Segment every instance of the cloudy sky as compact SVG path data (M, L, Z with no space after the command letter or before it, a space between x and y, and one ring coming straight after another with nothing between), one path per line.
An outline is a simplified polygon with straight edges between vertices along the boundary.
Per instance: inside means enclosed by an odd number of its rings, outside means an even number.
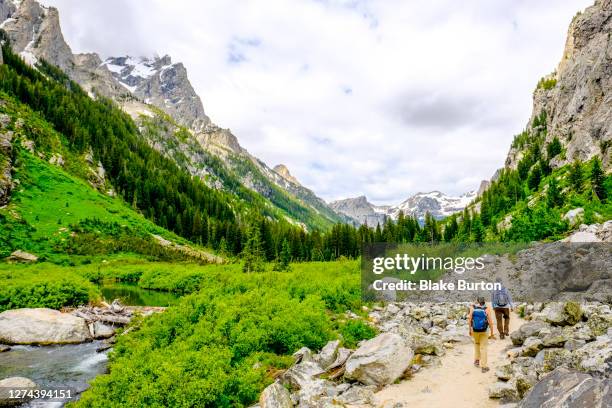
M208 115L220 126L230 128L249 151L272 166L283 162L301 182L327 201L364 194L375 204L394 204L419 191L439 190L456 195L473 189L502 165L513 135L523 130L531 112L531 94L539 78L554 70L561 57L569 22L576 12L591 4L593 0L464 0L409 1L405 0L203 0L108 0L102 1L42 0L44 4L58 6L64 34L74 52L97 52L103 56L169 54L186 65L192 84L201 97Z

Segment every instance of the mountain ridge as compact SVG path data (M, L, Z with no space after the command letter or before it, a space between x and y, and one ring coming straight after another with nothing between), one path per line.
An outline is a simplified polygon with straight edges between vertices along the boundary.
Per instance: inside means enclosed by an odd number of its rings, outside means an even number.
M336 222L342 222L345 218L335 212L311 190L298 183L291 183L241 146L236 136L230 130L217 127L206 114L201 100L189 82L187 71L182 63L172 62L171 56L155 57L110 57L103 61L97 53L74 54L62 35L57 8L43 6L34 0L24 0L20 3L7 0L0 0L0 15L6 18L1 25L8 35L14 51L20 55L32 66L43 59L60 68L72 79L81 85L91 97L101 96L112 99L133 118L140 130L147 129L146 135L150 145L178 163L184 169L194 176L200 177L212 188L232 190L236 179L245 187L259 194L282 214L278 219L291 218L292 222L315 228L326 228ZM231 180L226 180L226 174L231 174ZM211 167L210 162L218 163Z
M427 192L419 192L409 197L397 205L385 205L379 206L368 202L366 196L362 195L354 198L348 198L330 202L330 206L336 210L350 217L359 225L367 224L369 226L381 225L388 219L397 220L400 211L406 215L415 216L421 223L425 221L425 216L428 212L435 218L439 220L443 219L448 216L461 211L471 203L477 196L477 192L473 191L466 193L456 197L447 195L437 190Z

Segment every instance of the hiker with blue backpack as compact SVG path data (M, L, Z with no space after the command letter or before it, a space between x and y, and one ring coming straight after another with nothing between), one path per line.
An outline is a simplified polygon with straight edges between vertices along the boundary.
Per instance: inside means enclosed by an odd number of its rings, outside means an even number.
M493 328L492 313L486 304L484 297L479 296L476 303L471 305L468 317L468 322L470 329L470 336L472 336L474 340L475 359L474 364L476 367L480 367L483 373L489 371L489 368L487 362L487 348L488 338L495 339ZM490 337L487 336L487 329L490 329Z
M501 285L501 289L492 291L492 298L491 302L496 318L498 331L502 340L509 335L509 329L510 313L513 308L512 298L509 292L505 286L503 286L501 278L497 278L495 281Z

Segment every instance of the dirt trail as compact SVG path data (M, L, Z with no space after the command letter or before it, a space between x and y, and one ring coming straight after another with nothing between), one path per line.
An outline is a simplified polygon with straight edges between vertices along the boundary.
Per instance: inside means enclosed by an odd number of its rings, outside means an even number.
M406 406L413 408L427 407L454 408L478 408L499 407L499 400L488 399L488 387L496 381L495 370L506 358L506 349L512 344L508 336L501 341L496 329L496 340L489 340L488 347L488 355L490 371L483 374L480 369L473 366L473 344L461 344L447 351L446 355L441 358L441 365L437 367L427 368L415 374L413 378L387 387L375 394L375 403L376 407L391 406L397 402L402 402ZM525 322L512 312L510 324L511 332L516 329Z

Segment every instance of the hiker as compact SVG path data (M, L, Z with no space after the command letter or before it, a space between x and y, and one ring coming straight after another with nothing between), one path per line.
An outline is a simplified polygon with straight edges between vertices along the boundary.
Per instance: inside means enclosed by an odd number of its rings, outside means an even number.
M488 340L487 333L487 329L490 329L490 338L495 339L493 328L492 313L486 304L484 297L479 296L476 303L471 306L468 317L468 321L470 329L470 336L472 336L474 340L475 359L474 364L477 367L481 367L482 373L489 371L489 368L487 364L487 346Z
M495 313L497 326L498 331L502 340L509 335L509 331L510 313L513 308L512 297L502 282L501 278L496 278L496 283L501 284L501 289L492 291L492 297L491 301L493 309Z

